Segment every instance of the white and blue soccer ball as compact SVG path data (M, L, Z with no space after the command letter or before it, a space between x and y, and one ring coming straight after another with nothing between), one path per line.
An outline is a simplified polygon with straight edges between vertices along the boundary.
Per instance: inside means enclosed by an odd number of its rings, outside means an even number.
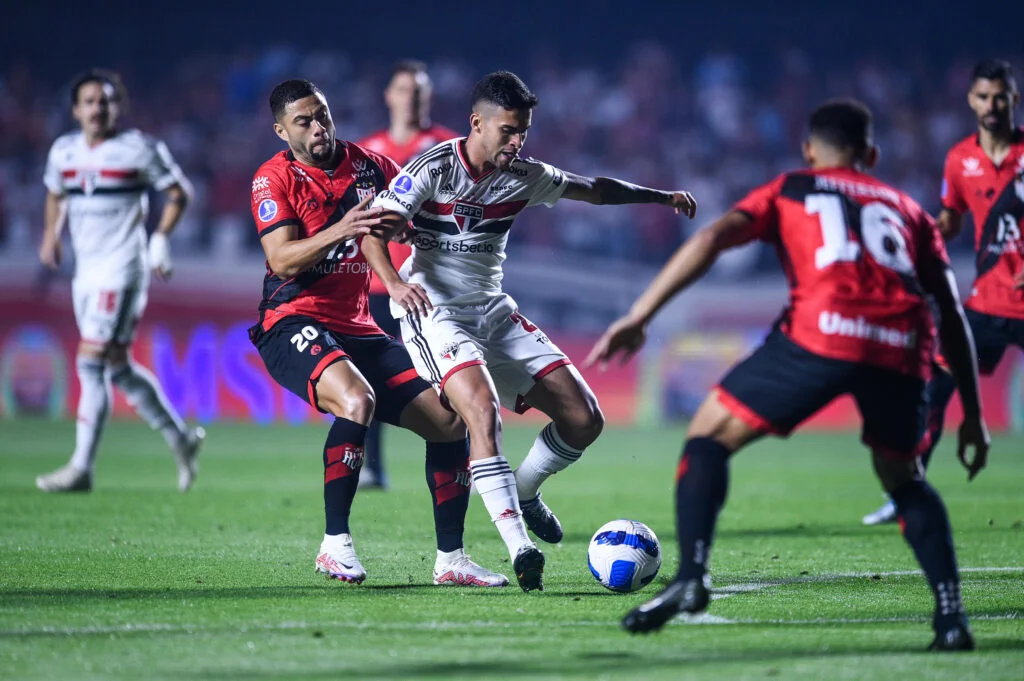
M659 540L651 529L638 521L619 519L607 523L597 530L590 542L588 552L588 562L591 573L605 587L616 592L626 593L639 590L652 581L659 571L662 560Z

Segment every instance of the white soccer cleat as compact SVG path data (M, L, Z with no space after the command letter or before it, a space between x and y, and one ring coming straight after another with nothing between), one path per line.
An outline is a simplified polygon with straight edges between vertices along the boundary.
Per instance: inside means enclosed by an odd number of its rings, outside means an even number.
M198 426L189 431L183 445L174 452L178 468L178 488L180 492L187 492L194 483L198 473L198 453L205 440L206 434L204 427Z
M366 577L366 572L356 555L350 533L324 538L315 562L315 572L326 574L331 579L357 584L362 583Z
M89 492L92 487L92 471L82 471L69 464L50 473L37 476L35 483L40 490L47 492Z
M894 503L890 499L876 511L867 515L862 518L863 525L871 526L896 522L897 518L897 511Z
M499 587L509 585L509 580L505 575L488 570L474 562L460 549L445 561L439 556L433 571L433 584L438 585L487 587Z

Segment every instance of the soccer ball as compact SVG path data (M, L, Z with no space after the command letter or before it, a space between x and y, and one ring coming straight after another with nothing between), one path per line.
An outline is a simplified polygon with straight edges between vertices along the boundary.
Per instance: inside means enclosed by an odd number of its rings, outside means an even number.
M624 519L618 519L604 524L593 536L588 547L588 562L591 573L605 587L616 592L626 593L639 590L652 581L659 571L662 562L660 544L657 537L652 530L641 522Z

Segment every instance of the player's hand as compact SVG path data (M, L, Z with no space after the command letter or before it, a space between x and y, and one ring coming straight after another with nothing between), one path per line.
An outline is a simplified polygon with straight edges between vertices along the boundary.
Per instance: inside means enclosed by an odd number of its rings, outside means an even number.
M1018 291L1024 289L1024 266L1022 266L1020 270L1017 274L1014 279L1014 289Z
M166 234L159 232L154 232L149 240L148 249L148 253L149 265L157 279L160 281L166 281L171 277L173 270L168 239Z
M968 481L972 480L987 465L987 457L990 444L990 437L983 419L979 418L965 419L959 430L958 437L958 459L968 472ZM968 461L967 449L974 447L974 457Z
M388 294L394 302L406 310L408 314L417 317L424 317L433 307L423 287L418 284L410 284L400 281L388 286Z
M690 219L694 219L697 208L697 203L691 193L684 191L678 191L670 194L667 204L674 208L675 214L684 214Z
M328 228L339 242L373 233L382 236L385 228L381 216L383 209L379 207L368 207L374 197L370 195L362 200L346 213L339 221Z
M53 239L45 237L40 247L39 256L41 263L50 269L55 270L59 268L62 261L62 242L58 239Z
M614 322L605 332L595 344L583 363L585 369L599 362L601 371L606 369L609 361L621 352L620 364L625 364L645 343L647 334L645 325L629 316L625 316Z

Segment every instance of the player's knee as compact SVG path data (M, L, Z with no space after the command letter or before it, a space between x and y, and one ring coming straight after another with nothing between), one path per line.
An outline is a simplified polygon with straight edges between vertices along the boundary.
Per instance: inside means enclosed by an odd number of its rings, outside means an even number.
M873 463L876 474L886 492L891 493L911 481L923 479L923 472L921 468L919 459L894 459L876 451L873 454Z
M318 395L319 406L334 416L342 418L358 423L367 424L371 422L375 408L375 398L372 390L355 389L336 394L332 392L325 395Z
M492 434L500 430L500 403L490 395L484 394L473 400L470 407L462 410L462 417L470 433L487 434Z
M594 399L582 405L577 409L572 410L556 422L556 427L560 436L571 446L581 450L586 448L596 440L603 430L605 423L605 416Z

